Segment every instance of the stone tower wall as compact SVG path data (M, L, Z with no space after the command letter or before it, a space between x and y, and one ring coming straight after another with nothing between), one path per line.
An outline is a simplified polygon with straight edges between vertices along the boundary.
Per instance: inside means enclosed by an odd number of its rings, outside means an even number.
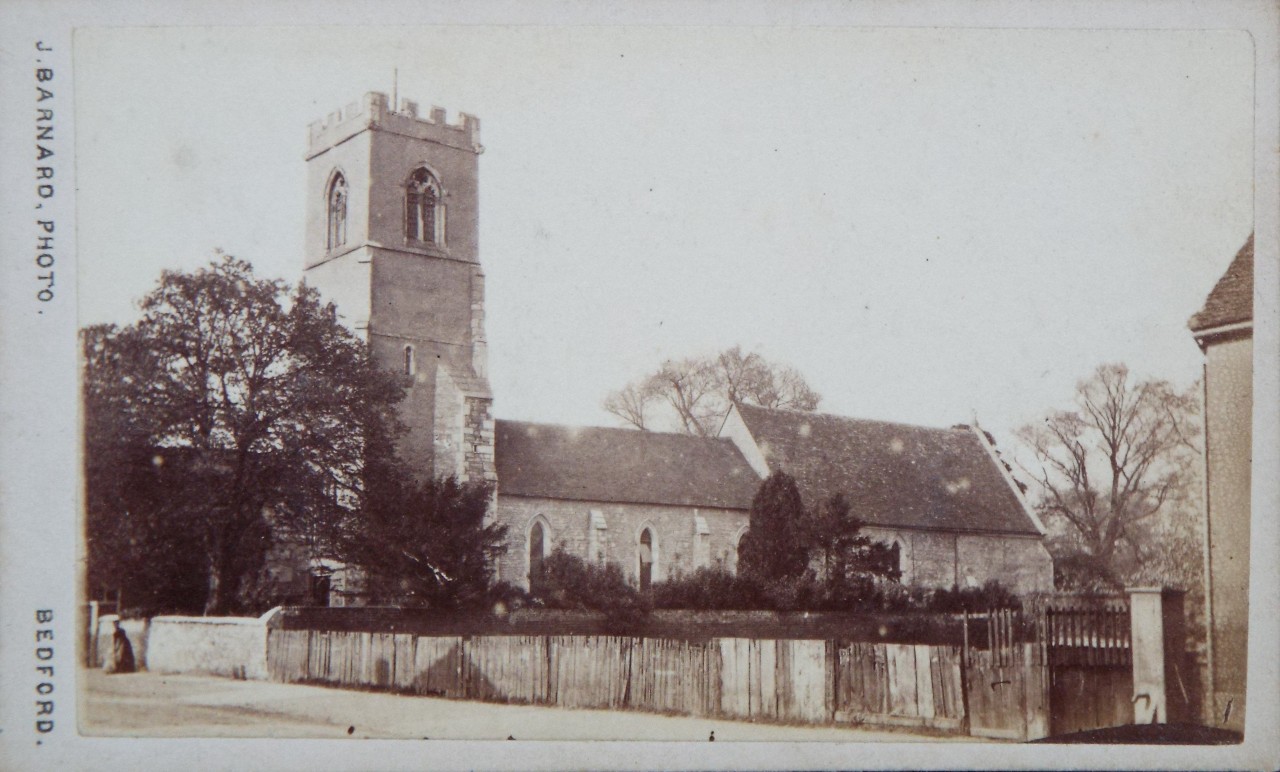
M398 447L403 457L421 477L455 474L463 479L493 479L491 396L487 379L487 349L484 338L484 287L478 248L478 156L480 152L478 119L464 114L452 125L439 107L422 117L416 104L406 101L395 111L384 94L373 93L311 125L308 140L308 209L306 243L306 279L337 304L344 322L368 339L373 357L385 368L404 372L406 346L412 346L415 367L400 416L408 431ZM444 226L444 242L435 244L412 240L405 233L405 186L414 169L426 166L441 183ZM335 171L342 172L348 187L346 242L332 249L327 243L327 192Z

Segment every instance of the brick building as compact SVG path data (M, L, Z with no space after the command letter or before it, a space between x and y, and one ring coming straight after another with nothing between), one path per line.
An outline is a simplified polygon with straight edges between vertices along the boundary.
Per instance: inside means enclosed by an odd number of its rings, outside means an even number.
M366 337L378 361L414 376L401 412L409 432L400 450L424 474L497 482L494 517L508 526L510 547L498 566L499 578L519 584L558 545L590 561L617 563L640 586L712 564L734 570L752 496L763 477L780 468L796 475L808 503L843 491L874 535L899 546L905 581L932 586L979 585L991 578L1019 590L1046 590L1052 587L1052 563L1042 543L1043 530L980 432L969 429L932 429L741 406L730 413L718 438L493 420L484 329L484 279L477 252L479 121L470 115L451 125L438 107L422 117L412 101L393 107L384 94L373 93L310 127L308 151L306 280L335 302L347 323Z
M1208 296L1203 308L1192 317L1188 325L1204 354L1205 471L1207 524L1206 555L1206 607L1210 697L1207 701L1213 723L1243 731L1247 674L1248 605L1251 496L1253 342L1252 337L1253 281L1253 239L1251 235Z

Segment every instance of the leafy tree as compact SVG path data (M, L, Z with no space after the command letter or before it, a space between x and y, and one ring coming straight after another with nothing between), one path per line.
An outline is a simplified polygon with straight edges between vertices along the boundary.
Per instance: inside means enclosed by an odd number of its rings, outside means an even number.
M143 318L128 328L95 327L84 331L85 367L87 500L89 504L91 580L102 582L104 572L123 576L167 547L155 527L120 524L138 513L121 499L113 476L134 459L156 453L170 461L163 485L164 495L146 515L185 530L204 571L203 612L225 614L242 604L251 577L257 576L275 536L283 533L315 550L324 550L363 499L362 469L372 452L388 449L398 429L393 408L403 396L402 378L376 368L364 343L338 323L334 306L322 303L314 289L256 277L249 263L225 255L193 273L164 272L156 288L140 302ZM127 531L135 543L119 543Z
M608 395L602 404L606 410L636 428L647 430L659 423L658 417L664 414L684 433L705 436L714 435L730 406L737 401L767 407L815 411L822 399L798 372L791 368L767 361L757 353L745 353L737 345L714 356L667 360L656 372L639 379Z
M374 599L384 602L449 609L479 608L488 602L495 558L505 552L506 526L488 522L487 514L494 490L487 484L461 484L452 477L416 484L394 463L366 473L366 483L369 489L365 506L344 540L343 558L364 570L367 590Z
M806 516L798 487L794 478L783 472L775 472L764 480L754 497L750 508L748 531L740 538L738 571L747 578L766 584L795 580L804 575L809 566L808 537L805 524Z
M1057 553L1059 580L1070 586L1089 588L1114 587L1156 567L1170 546L1161 536L1175 521L1194 522L1199 488L1196 439L1199 431L1198 406L1193 389L1181 393L1163 380L1135 380L1123 364L1101 365L1090 378L1078 383L1074 409L1054 411L1040 423L1022 428L1017 434L1035 461L1022 467L1036 480L1039 496L1037 505L1054 537L1051 543ZM1198 575L1200 565L1197 559L1183 573Z

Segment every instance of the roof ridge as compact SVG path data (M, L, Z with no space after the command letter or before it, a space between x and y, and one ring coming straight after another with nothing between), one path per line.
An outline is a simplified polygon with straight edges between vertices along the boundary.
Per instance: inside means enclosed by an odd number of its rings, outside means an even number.
M522 424L531 426L546 427L571 431L594 430L633 433L637 435L646 436L674 437L701 440L709 440L731 442L726 438L715 436L704 436L672 431L659 431L622 426L577 425L524 420L518 419L495 418L495 422L510 424Z
M890 420L857 417L825 412L803 410L791 408L776 408L766 407L749 403L736 403L740 407L769 412L792 414L799 416L813 416L831 418L846 422L883 425L888 426L899 426L918 430L961 433L968 433L971 424L963 423L946 427L930 426Z

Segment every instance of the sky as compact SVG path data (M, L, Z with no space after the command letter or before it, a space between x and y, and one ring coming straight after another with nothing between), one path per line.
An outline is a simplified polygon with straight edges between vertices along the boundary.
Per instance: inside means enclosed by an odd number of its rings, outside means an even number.
M822 411L939 427L978 419L1006 447L1015 428L1070 403L1076 383L1101 363L1122 361L1138 374L1189 386L1203 361L1185 325L1253 228L1253 49L1248 35L1232 31L1026 30L896 28L458 27L415 28L187 28L79 29L75 39L79 315L81 324L129 321L163 269L195 269L220 249L250 261L261 275L302 278L306 126L371 90L391 92L395 70L400 97L481 117L481 259L486 278L490 372L498 418L616 426L600 405L605 395L670 358L712 353L735 344L797 368L823 396Z

